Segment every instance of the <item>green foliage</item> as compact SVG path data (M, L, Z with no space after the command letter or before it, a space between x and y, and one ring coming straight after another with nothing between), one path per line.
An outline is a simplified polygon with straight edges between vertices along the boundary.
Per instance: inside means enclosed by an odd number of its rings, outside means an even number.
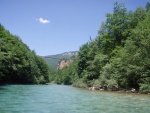
M145 7L147 12L148 11L150 10L150 2L148 2Z
M86 69L87 65L88 58L89 60L87 53L88 55L89 49L89 44L87 43L83 45L82 44L82 48L81 46L79 53L78 51L78 60L79 58L78 63L78 73L79 77L83 77L81 75L84 69Z
M24 44L18 36L15 36L9 33L9 31L5 30L3 26L1 24L0 27L0 84L11 83L32 84L36 84L49 82L50 73L47 65L43 58L40 58L42 57L36 55L35 52L30 50L28 46Z
M72 82L78 79L77 72L77 58L73 63L69 64L70 65L66 67L61 70L60 69L56 75L55 73L55 81L58 85L59 84L72 85L70 84L74 83Z
M150 84L141 84L140 87L140 92L146 93L150 93Z
M116 80L110 79L112 80L108 80L107 83L107 89L110 90L117 90L117 84ZM115 88L115 86L116 86L116 87Z
M117 1L114 5L114 9L112 14L106 14L106 22L103 22L96 38L81 46L78 53L78 57L75 61L77 62L69 66L65 69L60 72L59 75L62 75L61 78L66 77L69 73L69 77L67 79L73 81L69 83L71 83L78 87L89 87L93 86L96 87L100 87L109 90L117 90L120 88L126 89L130 89L135 88L135 89L145 93L149 93L150 89L150 51L149 53L150 47L150 16L149 3L147 3L146 8L138 7L134 12L128 11L124 6L124 4L119 4ZM65 80L65 79L61 79L62 84Z
M99 79L96 79L93 84L94 87L99 87L97 88L101 87L101 83Z
M79 79L75 81L74 80L73 86L83 88L87 88L88 87L87 84L84 79Z

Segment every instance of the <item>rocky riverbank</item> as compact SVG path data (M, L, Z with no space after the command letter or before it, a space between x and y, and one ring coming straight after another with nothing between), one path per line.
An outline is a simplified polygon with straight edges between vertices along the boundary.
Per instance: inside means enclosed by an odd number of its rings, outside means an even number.
M134 88L128 89L122 89L108 90L107 88L103 87L93 87L95 86L89 87L83 87L73 86L75 87L82 88L87 90L96 91L109 91L121 93L127 93L140 94L146 94L150 95L150 93L143 93L138 91Z

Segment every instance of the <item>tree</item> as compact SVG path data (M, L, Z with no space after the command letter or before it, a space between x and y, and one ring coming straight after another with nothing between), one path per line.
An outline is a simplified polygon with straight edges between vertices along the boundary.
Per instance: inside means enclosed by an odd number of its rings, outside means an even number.
M10 34L9 31L5 30L5 29L1 24L0 27L0 84L11 83L16 83L29 84L33 84L44 83L49 82L49 77L50 75L49 70L46 63L41 57L37 56L35 52L30 50L28 46L22 42L22 40L17 36Z
M119 88L128 89L135 88L135 89L145 93L150 93L150 51L149 53L150 47L150 16L149 3L147 3L145 11L142 7L138 7L134 12L132 11L127 12L127 10L124 6L124 4L119 4L117 1L114 5L114 9L113 14L106 14L106 22L103 22L98 32L98 36L96 38L81 46L78 53L78 57L75 61L77 62L73 63L63 70L59 71L59 76L60 77L56 76L60 83L70 83L75 86L82 87L90 87L88 86L102 87L109 90L116 90Z
M150 2L147 2L146 6L145 7L146 11L149 11L150 9Z
M78 73L79 77L83 77L81 75L84 69L86 69L87 65L87 60L89 59L87 53L88 55L89 48L89 44L87 43L85 44L81 47L79 52L78 53L78 60L79 58L78 67Z

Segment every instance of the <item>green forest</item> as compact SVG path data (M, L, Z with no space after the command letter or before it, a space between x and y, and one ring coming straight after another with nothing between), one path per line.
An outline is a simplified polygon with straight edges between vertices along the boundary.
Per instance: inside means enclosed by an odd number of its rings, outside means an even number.
M28 46L22 42L20 38L17 36L13 35L8 31L1 25L0 26L0 84L42 84L46 83L50 81L50 73L49 68L43 58L39 56L37 56L35 52L30 50Z
M29 47L25 44L22 41L18 36L12 34L1 25L0 26L0 84L44 84L53 81L58 84L72 85L76 87L86 88L91 87L102 88L106 90L119 90L124 89L126 90L134 88L138 91L145 93L150 93L150 3L146 4L145 8L139 7L134 11L128 11L123 3L114 3L113 13L111 15L110 13L106 14L106 20L100 24L100 28L97 35L94 39L90 38L89 41L81 46L78 52L78 56L75 58L74 62L70 64L61 70L57 72L52 74L53 70L47 65L47 63L43 57L36 55L35 51L29 49Z
M134 11L128 11L123 3L114 3L113 13L111 15L110 13L106 14L106 21L102 22L96 38L94 39L89 38L89 41L81 46L78 53L78 56L74 62L67 67L59 71L55 76L54 81L59 84L73 84L73 86L85 88L88 87L93 87L103 88L107 90L129 89L134 88L138 91L145 93L150 93L150 3L146 4L145 8L139 7Z

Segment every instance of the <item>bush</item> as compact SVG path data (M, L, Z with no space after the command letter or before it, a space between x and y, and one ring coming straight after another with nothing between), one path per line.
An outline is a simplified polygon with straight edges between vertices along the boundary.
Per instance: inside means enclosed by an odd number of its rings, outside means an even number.
M107 86L108 90L113 90L113 91L118 89L118 86L116 81L112 79L107 81Z
M96 79L98 80L95 80L93 86L96 87L101 87L101 83L100 80Z
M86 83L85 83L83 79L80 79L76 80L73 84L73 86L81 88L87 88L88 87Z
M140 87L140 92L145 93L150 93L150 85L148 84L141 84Z

